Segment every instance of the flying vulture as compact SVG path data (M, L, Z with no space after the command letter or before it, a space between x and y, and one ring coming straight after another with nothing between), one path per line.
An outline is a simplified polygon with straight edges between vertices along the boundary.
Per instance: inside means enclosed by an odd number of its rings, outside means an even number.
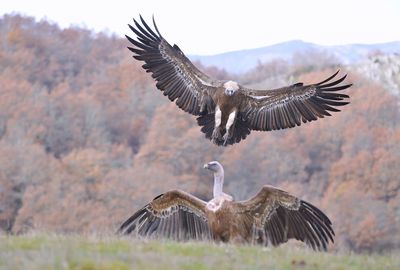
M318 83L307 85L300 83L272 90L256 90L245 87L234 81L225 81L213 80L194 66L177 45L171 46L160 33L153 18L154 30L152 30L140 15L141 24L134 19L134 26L128 25L136 36L136 40L128 36L125 37L135 46L127 48L134 53L133 58L146 62L142 67L148 72L152 73L152 77L157 81L156 87L164 93L171 101L175 101L179 108L198 117L197 121L206 137L218 145L230 145L239 142L250 134L251 130L266 131L290 128L331 115L330 112L336 112L341 111L336 107L348 104L346 100L349 96L338 91L348 88L351 84L338 85L345 80L346 75L337 80L333 80L339 71L328 78Z
M214 173L214 180L213 199L206 202L192 195L180 190L173 190L160 195L155 198L141 209L135 213L121 225L118 231L119 234L134 234L142 237L157 238L164 237L180 241L191 240L204 240L267 245L272 244L274 247L291 239L296 239L304 242L315 250L326 250L328 243L333 241L334 233L330 219L320 210L311 204L272 186L265 186L251 199L244 201L234 201L232 197L222 191L224 179L224 171L222 165L216 161L212 161L203 166Z

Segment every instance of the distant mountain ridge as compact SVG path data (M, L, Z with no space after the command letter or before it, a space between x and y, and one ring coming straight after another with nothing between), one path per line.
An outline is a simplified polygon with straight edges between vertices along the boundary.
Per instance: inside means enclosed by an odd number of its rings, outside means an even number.
M383 53L400 53L400 41L374 44L356 44L329 46L320 45L299 40L293 40L259 48L235 51L214 55L205 56L195 55L190 55L189 58L194 61L198 61L207 66L216 66L224 69L229 72L239 74L248 71L256 66L260 62L267 62L276 59L290 60L295 53L303 53L309 51L315 51L326 52L334 56L345 64L350 64L355 63L366 57L371 52L380 50Z

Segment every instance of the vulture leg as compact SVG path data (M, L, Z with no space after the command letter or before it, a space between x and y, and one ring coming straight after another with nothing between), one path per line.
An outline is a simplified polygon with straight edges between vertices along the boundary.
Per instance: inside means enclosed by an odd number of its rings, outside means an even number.
M223 144L225 147L228 140L230 136L231 137L228 130L227 130L224 136L223 137L224 142Z
M215 127L212 134L212 138L213 142L217 144L217 143L221 138L221 128L222 127L219 126Z
M236 118L236 111L233 111L233 112L229 114L229 116L228 120L226 124L226 132L223 137L224 142L224 146L226 146L227 141L231 138L232 138L234 131L235 122Z
M214 143L218 144L218 142L221 138L221 121L222 113L219 107L217 105L215 115L215 126L212 135L212 139Z
M231 130L227 129L225 134L224 135L222 139L224 140L224 144L223 144L225 147L229 139L231 139L233 136L234 130L234 126L231 127L233 128L229 129Z

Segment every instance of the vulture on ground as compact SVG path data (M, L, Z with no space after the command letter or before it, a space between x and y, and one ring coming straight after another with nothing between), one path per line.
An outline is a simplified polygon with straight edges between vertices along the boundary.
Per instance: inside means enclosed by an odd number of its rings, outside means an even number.
M338 92L351 86L351 84L340 84L345 80L346 75L338 79L334 80L339 71L318 83L306 85L299 83L277 89L265 90L256 90L245 87L234 81L225 81L213 80L194 66L176 44L172 46L163 38L158 29L153 18L154 30L140 17L141 24L134 20L134 25L128 25L136 36L136 40L126 36L133 46L127 48L134 53L133 58L146 62L142 67L148 72L152 73L152 77L156 80L156 87L162 91L171 101L175 101L179 108L198 117L197 121L206 137L216 144L225 146L237 143L250 134L251 130L266 131L290 128L331 115L330 112L336 112L340 111L337 107L348 104L348 95Z
M274 247L291 239L296 239L305 243L314 249L325 251L330 240L333 244L334 233L330 219L320 210L311 204L272 186L265 186L251 199L244 201L234 201L232 197L222 191L224 176L224 170L220 163L213 161L203 166L214 173L214 180L213 199L206 202L192 195L180 190L173 190L160 195L135 213L121 225L118 231L121 234L133 234L145 237L153 237L157 238L164 237L179 241L192 240L204 240L267 245L272 244Z

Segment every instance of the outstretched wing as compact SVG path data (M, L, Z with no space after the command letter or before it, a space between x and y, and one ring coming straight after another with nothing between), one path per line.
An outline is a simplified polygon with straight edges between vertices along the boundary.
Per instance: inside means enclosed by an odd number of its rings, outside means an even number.
M119 234L129 234L133 233L145 237L168 238L180 241L185 240L209 240L213 238L204 210L207 203L185 192L178 190L174 190L158 196L151 202L135 213L121 225L118 231Z
M157 82L156 86L172 101L176 100L176 104L185 111L194 115L204 114L214 112L215 106L212 97L214 93L217 82L212 80L206 75L196 68L186 56L182 52L177 45L172 46L163 38L158 30L153 17L153 21L156 33L148 26L140 15L141 25L134 19L134 26L129 25L130 29L136 34L137 41L128 36L125 37L136 47L128 47L128 49L134 53L133 57L138 60L144 61L146 63L142 66L147 72L151 72L153 77Z
M351 86L352 84L338 85L346 79L346 75L336 81L330 82L339 72L337 72L325 80L315 84L307 85L303 85L303 83L298 83L290 86L272 90L261 90L243 89L245 100L242 110L245 113L247 121L249 121L251 129L263 131L277 130L299 126L303 123L309 122L332 115L328 112L336 112L340 111L337 107L343 106L349 103L347 100L350 96L337 92Z
M322 250L326 250L329 241L334 242L333 238L334 234L331 222L327 216L320 210L308 202L299 199L282 190L269 186L264 186L260 192L250 200L240 203L242 209L250 215L254 217L253 231L254 241L266 245L270 243L275 246L288 241L288 239L296 239L304 242L314 249Z

